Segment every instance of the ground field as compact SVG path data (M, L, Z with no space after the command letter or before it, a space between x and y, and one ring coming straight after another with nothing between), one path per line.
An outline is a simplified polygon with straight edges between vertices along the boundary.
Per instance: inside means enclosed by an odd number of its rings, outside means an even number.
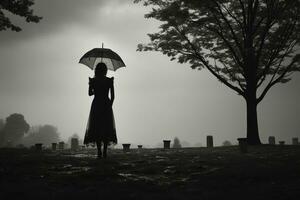
M110 150L108 159L96 160L96 150L86 150L75 152L69 150L52 152L47 150L40 152L23 149L0 149L0 199L85 199L89 198L98 199L169 199L275 199L300 199L300 146L275 146L263 145L261 146L249 147L249 153L245 154L240 153L237 146L227 147L217 147L212 149L204 148L189 148L165 150L161 149L155 149L133 150L127 154L120 150Z

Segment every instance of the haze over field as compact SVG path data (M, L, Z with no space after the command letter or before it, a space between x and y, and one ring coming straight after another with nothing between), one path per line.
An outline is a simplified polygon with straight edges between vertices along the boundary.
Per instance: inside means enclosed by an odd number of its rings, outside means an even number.
M0 95L0 118L4 119L12 113L22 113L30 125L49 124L57 126L62 138L66 139L76 133L83 138L92 99L88 94L88 76L93 77L93 72L85 66L78 63L80 57L87 51L96 47L100 47L103 41L105 47L110 48L119 54L128 66L108 75L115 77L115 90L116 96L114 107L119 143L129 142L155 145L165 139L173 139L176 135L182 141L186 141L193 145L199 142L205 145L205 135L213 135L217 145L221 145L224 140L235 142L237 137L246 137L246 110L244 100L214 78L205 70L199 71L193 70L186 64L179 64L171 61L165 56L160 53L146 52L136 52L137 44L148 42L147 33L155 32L159 24L155 21L143 18L147 10L141 4L133 4L131 0L113 0L109 1L99 0L66 0L62 2L58 0L40 0L35 2L34 10L36 14L43 17L42 21L37 24L27 24L19 18L13 18L24 30L18 33L7 31L0 31ZM291 144L291 137L300 137L300 125L299 121L300 109L300 78L299 73L295 73L291 82L274 87L258 107L260 135L263 143L267 141L268 136L273 135L279 140L284 140Z

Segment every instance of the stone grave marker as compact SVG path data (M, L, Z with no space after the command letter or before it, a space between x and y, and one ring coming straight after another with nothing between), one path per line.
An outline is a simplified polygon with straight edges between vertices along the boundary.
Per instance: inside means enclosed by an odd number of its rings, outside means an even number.
M52 143L52 150L55 151L56 151L57 147L57 143Z
M63 142L59 142L58 146L59 150L64 150L65 143Z
M79 142L78 138L72 138L71 141L71 150L78 150L79 146Z
M169 140L163 140L164 148L165 149L170 149L170 145L171 141Z
M37 143L35 144L35 148L37 151L41 151L42 149L43 144L41 143Z
M273 136L269 136L268 140L270 145L275 145L276 144L275 139L275 137Z
M213 136L209 135L207 137L207 146L208 148L212 148L213 146Z
M294 145L298 145L299 144L298 137L294 137L293 139L292 137L292 144Z
M124 143L126 144L122 144L123 148L124 153L125 152L129 152L130 150L130 145L132 144L128 143Z
M248 149L247 138L239 138L237 139L239 143L240 152L243 153L247 153L248 151Z

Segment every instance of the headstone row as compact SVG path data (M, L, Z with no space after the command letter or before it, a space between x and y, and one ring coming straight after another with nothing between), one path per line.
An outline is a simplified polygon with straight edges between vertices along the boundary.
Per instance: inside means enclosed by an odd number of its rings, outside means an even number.
M247 138L238 138L238 140L241 152L246 153L247 151ZM58 150L56 149L63 150L65 149L65 144L64 142L60 142L58 143L52 143L51 149L54 151ZM78 150L80 146L79 147L79 142L78 138L72 138L71 141L71 150ZM213 136L209 135L206 138L207 147L209 148L213 148L214 147L213 140ZM171 140L163 140L163 148L166 149L170 149ZM130 148L131 144L129 143L124 143L126 144L122 144L123 147L123 151L126 152L130 151ZM275 137L273 136L269 136L268 141L270 145L275 145L276 143ZM43 144L41 143L36 143L34 147L35 147L35 149L39 151L43 149ZM294 137L293 139L292 137L292 145L299 145L299 141L298 137ZM285 141L279 141L277 142L281 145L285 145ZM138 149L142 149L142 145L138 145Z
M269 136L268 141L270 145L275 145L276 144L275 137L273 136ZM298 137L294 137L293 139L292 137L292 145L299 145L299 142ZM285 143L285 141L278 141L279 145L284 145Z

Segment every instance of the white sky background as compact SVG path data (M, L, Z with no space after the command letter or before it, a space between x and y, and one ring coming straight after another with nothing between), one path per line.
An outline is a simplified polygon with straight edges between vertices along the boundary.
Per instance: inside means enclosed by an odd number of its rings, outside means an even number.
M37 24L25 24L23 20L15 19L22 27L24 31L17 33L9 31L0 32L0 118L4 119L12 113L22 113L30 125L49 124L57 126L64 140L75 132L83 138L92 98L88 96L88 76L93 76L93 72L87 67L78 63L80 57L87 51L96 47L101 47L101 43L118 53L128 66L108 75L115 77L115 90L116 96L114 107L119 143L129 143L149 145L155 146L164 139L173 139L176 135L182 141L186 141L192 144L199 143L206 144L206 135L213 135L215 144L221 145L224 140L229 140L235 143L237 137L246 137L246 107L243 99L218 81L205 70L199 71L193 70L186 64L179 64L158 52L136 52L137 43L145 43L149 41L146 34L157 31L158 23L153 20L145 19L144 15L147 11L142 5L133 4L131 0L112 0L108 1L94 0L87 1L81 0L38 0L33 8L38 15L43 16L43 20ZM300 107L300 96L299 92L300 80L299 74L294 74L293 80L287 84L275 86L267 95L258 108L260 133L262 141L267 142L268 135L275 135L277 140L283 140L291 144L291 137L300 137L300 125L299 121Z

